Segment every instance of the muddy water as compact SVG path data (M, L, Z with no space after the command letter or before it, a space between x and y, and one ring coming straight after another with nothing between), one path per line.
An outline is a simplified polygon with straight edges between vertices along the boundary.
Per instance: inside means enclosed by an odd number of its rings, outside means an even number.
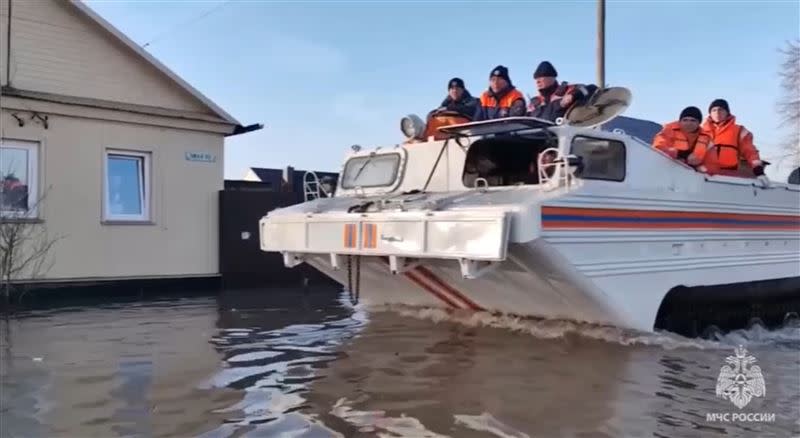
M230 292L219 296L32 311L2 321L0 437L113 437L117 436L294 437L357 436L414 437L615 437L800 436L800 328L791 325L769 333L758 326L711 341L691 340L668 334L640 334L568 323L507 319L482 315L449 315L435 310L354 308L335 290L306 290ZM760 367L766 391L741 408L715 394L720 369L738 344L744 346Z

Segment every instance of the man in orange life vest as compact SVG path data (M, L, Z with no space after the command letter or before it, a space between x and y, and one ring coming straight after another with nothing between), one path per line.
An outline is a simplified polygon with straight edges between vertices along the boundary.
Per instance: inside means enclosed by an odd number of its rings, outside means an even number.
M764 163L760 158L759 153L753 143L753 135L744 126L736 124L736 117L731 115L728 103L722 99L715 99L709 107L709 117L701 127L711 135L713 146L707 153L703 163L708 170L708 174L718 174L738 176L743 176L739 171L740 160L744 160L753 173L748 176L754 176L765 183L769 182L764 174Z
M567 111L573 104L585 101L597 87L593 85L587 86L576 84L569 84L564 81L561 85L557 81L557 71L549 61L543 61L538 66L533 75L538 93L529 103L527 115L538 118L553 121L565 115Z
M479 105L472 120L478 121L525 115L525 100L524 95L513 86L509 76L507 67L500 65L493 69L490 75L490 85L488 90L481 95Z
M693 167L700 172L707 172L703 163L711 138L710 134L700 129L700 124L703 119L701 110L691 105L681 111L679 120L666 124L660 132L654 138L653 147L660 150L668 155Z

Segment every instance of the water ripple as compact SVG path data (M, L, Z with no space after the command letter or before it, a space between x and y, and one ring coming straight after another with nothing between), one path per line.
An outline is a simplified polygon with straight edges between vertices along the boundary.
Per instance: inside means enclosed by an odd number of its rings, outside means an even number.
M371 308L350 304L347 293L292 290L285 294L227 293L219 297L36 311L2 321L0 419L2 436L61 436L342 437L359 436L405 437L710 436L785 436L800 435L800 326L794 323L772 332L755 323L750 329L704 339L689 339L669 333L642 333L564 321L545 321L481 313L465 313L402 307ZM737 345L745 345L763 369L768 396L752 400L748 412L774 412L778 418L771 424L738 424L707 421L706 414L739 409L715 395L716 380L724 360Z

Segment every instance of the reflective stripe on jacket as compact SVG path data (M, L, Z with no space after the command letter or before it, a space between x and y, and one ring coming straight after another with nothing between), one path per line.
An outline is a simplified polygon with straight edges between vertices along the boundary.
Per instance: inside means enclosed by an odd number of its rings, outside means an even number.
M754 167L760 160L759 154L753 143L753 135L743 126L736 124L736 117L731 115L728 119L720 123L714 123L710 117L704 122L702 128L711 135L713 145L706 155L705 165L711 173L716 170L734 170L738 168L740 162L743 158L749 167Z
M473 119L477 121L494 119L512 116L525 116L525 102L524 95L512 86L507 90L497 95L490 90L485 91L480 98L480 104Z

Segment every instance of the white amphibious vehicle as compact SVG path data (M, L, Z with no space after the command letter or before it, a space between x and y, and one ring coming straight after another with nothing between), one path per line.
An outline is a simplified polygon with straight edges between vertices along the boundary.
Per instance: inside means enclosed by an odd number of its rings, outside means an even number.
M527 116L439 127L445 139L423 139L388 148L362 149L356 147L346 156L335 193L268 213L260 222L260 244L263 251L281 252L288 268L306 262L359 294L366 305L396 303L414 306L435 306L536 317L564 319L652 331L662 302L670 290L702 286L747 284L800 277L800 186L780 183L763 184L752 178L708 176L672 159L637 138L619 131L609 132L596 128L625 110L631 95L624 87L601 91L588 105L574 109L556 124ZM418 118L410 117L403 120L403 130L412 141L424 130Z

